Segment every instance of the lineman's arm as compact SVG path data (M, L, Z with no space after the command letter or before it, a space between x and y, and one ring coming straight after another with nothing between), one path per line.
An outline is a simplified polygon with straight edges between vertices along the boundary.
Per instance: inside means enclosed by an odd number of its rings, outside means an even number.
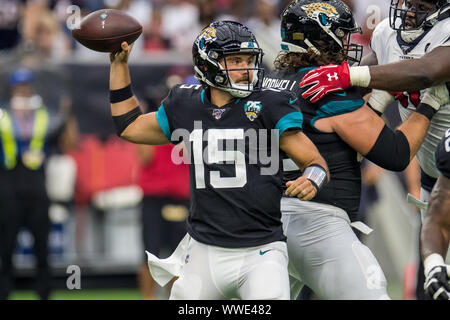
M297 165L302 171L309 167L317 165L323 168L326 172L326 181L325 183L329 181L329 171L326 162L318 151L316 147L308 137L302 131L285 131L280 138L280 149L284 151ZM296 180L287 182L286 187L287 185L286 195L291 196L296 196L302 200L310 200L317 194L318 190L304 174Z
M441 46L422 56L422 58L397 62L384 65L369 66L370 76L370 82L368 86L372 88L390 91L410 91L421 90L443 82L450 82L450 46Z
M444 257L446 256L450 239L450 179L442 175L438 179L432 191L426 216L424 220L421 232L421 250L422 258L424 259L433 253L437 253Z
M429 53L418 59L407 60L384 65L370 66L363 66L349 67L347 61L340 65L333 65L323 66L308 72L303 78L300 84L301 88L310 87L301 96L306 99L310 98L311 102L315 103L329 93L345 89L351 86L369 87L375 89L390 91L412 91L421 90L442 83L450 82L450 46L440 46Z
M420 147L423 141L430 123L429 119L421 114L414 112L394 132L386 126L383 120L368 106L364 106L352 112L328 118L321 119L316 121L315 125L319 130L327 132L335 132L349 145L359 153L378 165L386 169L396 171L401 171L405 169Z
M158 123L156 119L156 113L141 114L136 108L140 105L137 99L134 95L127 99L116 103L111 103L111 113L118 129L118 133L120 137L131 142L136 143L157 145L169 143ZM131 82L129 70L127 61L132 47L125 42L123 42L121 51L117 53L112 53L110 57L111 62L110 71L110 91L126 88ZM131 113L134 109L135 113Z

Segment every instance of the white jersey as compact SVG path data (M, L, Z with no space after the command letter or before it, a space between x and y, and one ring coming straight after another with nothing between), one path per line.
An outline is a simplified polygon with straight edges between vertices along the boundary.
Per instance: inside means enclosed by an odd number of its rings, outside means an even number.
M450 46L450 19L448 18L436 23L432 29L412 43L410 44L403 42L399 35L398 31L391 29L388 18L377 25L373 33L371 43L372 50L376 53L379 65L386 64L411 59L417 59L436 48L442 46ZM440 176L435 164L434 153L447 128L450 128L450 104L441 107L432 120L426 137L417 155L422 170L428 175L435 178ZM399 103L399 111L403 122L415 108L411 102L407 109L403 108ZM425 90L421 90L422 95Z

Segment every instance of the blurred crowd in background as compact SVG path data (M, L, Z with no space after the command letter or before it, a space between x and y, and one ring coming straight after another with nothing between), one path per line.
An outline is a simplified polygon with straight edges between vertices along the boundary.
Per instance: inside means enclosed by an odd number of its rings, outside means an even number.
M101 266L110 271L131 264L131 269L139 273L139 284L145 298L155 298L155 293L145 263L144 249L165 255L172 250L185 231L179 225L186 217L189 197L187 168L168 164L173 147L139 147L120 140L114 133L109 111L108 94L108 58L106 54L100 55L78 44L72 37L69 27L79 11L81 17L103 8L112 8L125 11L139 21L143 27L143 33L133 47L134 62L131 66L134 85L144 111L153 111L174 84L193 81L191 59L192 42L204 26L215 20L234 20L246 24L255 34L265 53L264 64L269 69L280 48L280 14L290 0L0 0L0 108L10 108L13 95L12 73L23 67L35 73L32 86L52 114L58 115L55 119L65 119L65 127L61 129L56 147L47 153L46 186L50 202L50 219L52 223L49 233L50 253L60 258L51 260L51 266L65 266L70 263ZM365 54L370 52L369 42L374 27L389 14L389 0L343 0L351 7L363 33L352 40L364 45ZM363 178L365 183L361 208L361 220L367 220L366 213L379 197L375 185L385 171L369 163L364 163ZM400 198L408 191L418 196L419 182L416 163L405 173L396 175ZM16 252L15 266L27 266L17 256L25 257L32 241L20 230ZM178 54L161 64L152 60L155 55ZM141 231L146 225L151 227L145 232L155 235L153 239L145 238ZM414 244L411 255L402 266L416 258ZM391 125L395 126L399 118L392 114ZM145 220L146 209L149 213L153 218ZM384 258L391 259L389 252ZM416 211L406 205L408 210Z
M278 51L280 13L290 0L128 0L0 0L0 50L11 50L19 48L25 52L33 52L43 59L60 59L74 55L88 54L86 50L75 42L71 36L70 27L79 12L82 17L92 12L104 8L111 8L125 11L139 21L143 27L143 34L134 47L135 51L147 53L173 49L190 54L192 41L202 28L214 20L234 20L248 25L259 37L260 42L267 46L266 51ZM360 41L367 45L373 29L378 22L388 14L389 0L344 0L352 9L358 22L364 31ZM77 6L78 10L71 6Z

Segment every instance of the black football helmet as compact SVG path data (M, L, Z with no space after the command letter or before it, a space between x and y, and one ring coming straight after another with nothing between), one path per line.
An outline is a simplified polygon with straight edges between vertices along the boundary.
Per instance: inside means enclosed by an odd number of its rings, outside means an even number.
M281 32L282 42L281 46L282 50L294 52L305 52L310 47L316 54L320 55L320 49L317 43L318 39L327 42L327 50L338 52L342 50L348 61L358 64L362 57L363 46L351 42L351 35L355 33L363 33L355 20L351 11L345 3L339 0L293 0L285 9L281 15Z
M395 30L406 31L425 30L433 27L436 22L450 16L450 0L391 0L389 20L390 19L390 27ZM412 14L415 18L415 25L412 26L407 24L407 18L408 14ZM422 4L424 3L433 5L431 10Z
M196 79L201 83L229 92L232 96L240 98L246 97L255 91L260 90L263 79L262 57L263 53L259 46L253 33L245 26L237 22L229 21L217 21L204 28L193 44L193 62ZM235 54L250 54L255 56L254 65L250 68L245 69L249 73L249 79L253 80L247 84L240 84L233 82L228 73L230 71L243 69L228 69L225 61L225 66L220 65L220 60L226 56ZM251 78L250 73L253 73Z

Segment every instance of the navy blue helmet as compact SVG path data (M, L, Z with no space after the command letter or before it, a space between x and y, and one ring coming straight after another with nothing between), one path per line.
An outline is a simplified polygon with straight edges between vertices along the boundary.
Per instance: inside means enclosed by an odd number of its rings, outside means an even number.
M339 0L295 0L288 5L282 13L281 18L281 24L282 50L294 52L306 52L308 48L312 49L316 54L320 55L321 50L325 50L317 41L322 41L326 43L326 50L333 52L337 52L342 51L349 62L359 63L362 56L362 46L351 42L351 35L355 33L362 33L361 29L356 22L350 9L345 3Z
M260 90L263 78L262 58L263 54L253 33L245 26L237 22L229 21L217 21L204 28L193 44L193 62L196 80L204 84L210 86L229 92L232 96L242 98L251 94L251 92ZM228 55L235 54L250 54L255 56L254 63L251 67L245 69L249 73L249 79L253 80L247 84L242 84L234 83L227 72L231 70L227 68L225 59L225 66L220 65L220 60ZM251 78L250 73L253 73Z

